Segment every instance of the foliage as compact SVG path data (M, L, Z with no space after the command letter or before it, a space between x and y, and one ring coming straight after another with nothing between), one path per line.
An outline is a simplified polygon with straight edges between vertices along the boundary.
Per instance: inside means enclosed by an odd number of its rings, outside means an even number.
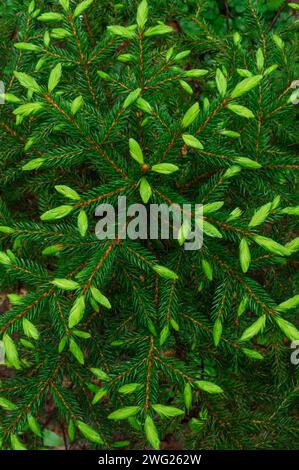
M1 169L0 230L1 234L0 271L2 289L9 289L10 309L0 317L0 330L10 377L0 383L1 440L4 449L42 448L61 444L61 438L46 427L43 417L46 402L53 399L56 419L68 433L69 445L88 440L90 448L105 447L159 448L170 433L175 431L180 447L208 449L297 448L298 415L294 405L298 395L298 372L290 360L290 341L299 339L295 285L298 278L297 197L296 174L298 170L295 94L291 86L297 75L295 20L288 12L278 29L270 30L262 15L266 2L244 1L242 34L232 30L217 34L207 21L205 2L150 2L124 2L122 7L106 2L61 0L57 2L9 2L14 14L6 18L5 34L13 41L1 41L1 55L7 57L2 79L6 85L6 104L0 107ZM117 197L126 195L129 203L204 203L204 244L200 251L188 251L176 240L132 240L120 238L100 241L95 237L95 208L101 203L117 204ZM182 10L184 29L168 20ZM16 295L20 286L27 288L25 296ZM238 12L240 2L228 2Z

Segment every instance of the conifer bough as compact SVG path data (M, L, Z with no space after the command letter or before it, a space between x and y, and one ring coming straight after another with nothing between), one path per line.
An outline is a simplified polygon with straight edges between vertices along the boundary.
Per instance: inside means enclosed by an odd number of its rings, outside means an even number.
M18 15L7 19L11 31L18 31L15 41L5 29L0 54L4 57L5 106L0 106L1 168L0 227L0 290L8 293L9 309L0 316L0 337L10 378L0 381L0 441L3 449L40 449L61 438L45 427L45 403L53 403L55 419L64 427L70 448L84 441L91 449L120 447L160 449L166 436L177 429L184 448L254 448L291 446L297 427L295 417L285 420L296 390L295 371L290 364L290 343L299 339L295 279L299 242L295 237L298 208L296 197L296 107L292 101L292 84L296 77L293 16L289 18L281 36L272 23L269 34L257 2L247 2L246 11L247 32L215 36L200 11L182 12L182 1L174 0L172 7L183 23L178 33L167 16L160 18L156 2L141 1L133 12L133 1L111 6L107 2L58 0L53 6L32 0L25 8L13 0ZM185 251L185 242L193 225L183 221L177 239L123 239L120 235L100 241L95 234L97 206L103 203L117 206L119 196L126 196L128 204L203 204L203 219L195 212L195 224L204 232L201 250Z

